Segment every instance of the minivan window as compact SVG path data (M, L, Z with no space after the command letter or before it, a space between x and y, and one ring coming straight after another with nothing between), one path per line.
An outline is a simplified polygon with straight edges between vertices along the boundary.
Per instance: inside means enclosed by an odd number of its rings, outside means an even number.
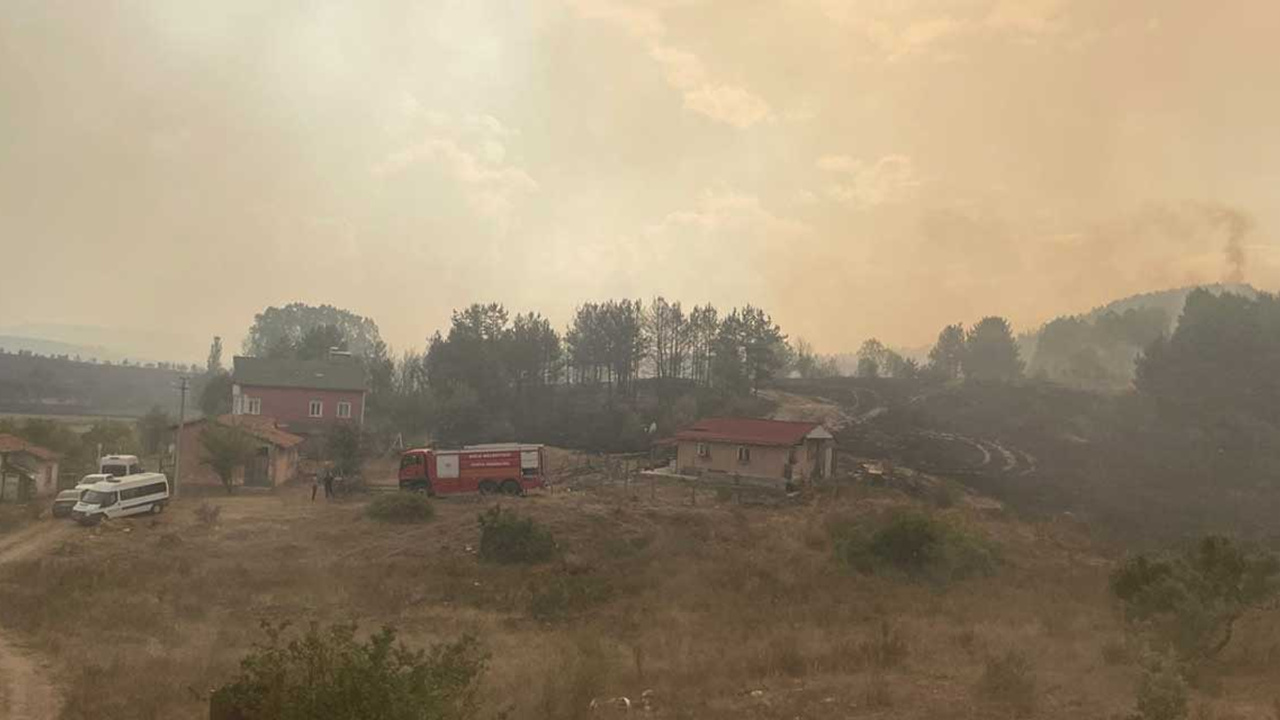
M93 490L89 490L85 494L82 499L85 503L102 507L108 507L115 504L117 493L111 492L102 492Z

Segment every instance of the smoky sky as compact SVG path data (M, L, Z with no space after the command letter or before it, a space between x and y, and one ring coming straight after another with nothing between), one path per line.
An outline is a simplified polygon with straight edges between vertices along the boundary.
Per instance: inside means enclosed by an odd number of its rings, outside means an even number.
M790 333L825 351L848 350L870 335L898 345L923 345L945 324L1003 313L1021 329L1122 295L1193 283L1243 279L1267 290L1280 279L1274 236L1280 217L1280 94L1273 92L1280 5L1270 2L999 0L867 1L570 0L326 3L8 1L0 17L0 326L61 323L153 330L175 336L173 354L196 359L212 334L237 341L261 307L293 301L328 302L374 318L396 348L419 346L459 306L492 299L565 322L580 301L623 296L766 306Z

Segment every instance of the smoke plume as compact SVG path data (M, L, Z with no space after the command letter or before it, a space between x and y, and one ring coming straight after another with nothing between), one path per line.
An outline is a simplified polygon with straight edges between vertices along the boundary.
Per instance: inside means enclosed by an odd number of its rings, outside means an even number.
M1208 206L1206 210L1213 223L1224 231L1226 235L1223 251L1227 268L1224 281L1230 283L1240 283L1244 282L1247 259L1243 240L1252 227L1252 219L1238 210L1223 206Z

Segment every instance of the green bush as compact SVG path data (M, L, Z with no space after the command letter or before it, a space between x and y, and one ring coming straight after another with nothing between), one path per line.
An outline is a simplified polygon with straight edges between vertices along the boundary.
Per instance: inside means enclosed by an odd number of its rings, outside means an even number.
M1024 714L1029 713L1034 709L1036 697L1036 678L1030 661L1025 654L1017 650L1010 650L1003 655L989 657L977 688L980 696L987 700L1007 705Z
M480 535L479 554L480 558L487 561L505 564L535 564L550 560L554 556L556 548L551 532L529 518L523 517L512 511L495 506L479 516Z
M1188 716L1188 692L1186 684L1173 662L1166 658L1154 657L1147 659L1137 690L1137 713L1134 720L1181 720Z
M393 523L424 523L434 518L434 507L428 498L418 493L398 492L378 496L367 505L365 514L376 520Z
M1176 650L1183 659L1195 660L1214 656L1229 643L1235 621L1250 608L1258 606L1277 595L1277 581L1280 577L1280 561L1268 551L1247 551L1226 537L1208 536L1185 552L1135 556L1128 559L1113 572L1110 579L1112 593L1122 602L1126 621L1161 643Z
M943 521L919 512L900 512L869 534L864 528L845 525L835 528L837 554L846 565L862 573L900 573L912 578L944 582L992 573L995 566L995 553L986 543Z
M287 625L275 626L264 623L267 642L256 646L241 662L239 674L211 696L211 720L326 720L340 718L376 718L384 720L464 720L475 717L477 681L487 660L470 637L452 643L433 646L429 651L410 649L397 641L394 629L384 628L364 642L357 641L355 625L336 625L323 632L314 625L300 636L287 636Z

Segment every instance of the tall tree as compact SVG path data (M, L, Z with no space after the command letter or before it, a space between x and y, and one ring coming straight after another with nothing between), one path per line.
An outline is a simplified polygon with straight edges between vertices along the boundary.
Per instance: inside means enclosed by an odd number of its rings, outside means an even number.
M746 330L740 312L735 308L719 323L717 333L711 345L708 371L711 386L731 395L745 394L751 390L751 384L746 367L745 354L745 340Z
M342 328L335 324L316 325L306 330L296 344L293 355L300 360L323 360L328 358L331 350L348 351L349 344ZM385 346L379 338L373 340L372 344L365 353L366 357L376 353L380 344L385 352Z
M292 348L296 348L306 332L318 326L335 325L349 345L348 349L357 356L366 356L372 351L380 336L377 325L372 319L357 315L349 311L328 305L312 306L301 303L292 303L283 307L269 307L257 315L245 339L243 350L248 355L266 357L288 352Z
M1227 293L1218 295L1199 289L1189 294L1176 330L1169 339L1158 339L1149 345L1138 363L1135 384L1140 393L1186 419L1209 418L1227 414L1237 417L1250 417L1280 426L1280 382L1275 369L1280 366L1280 298L1264 293L1253 299Z
M559 374L561 347L560 337L547 320L537 313L517 314L506 340L506 358L510 373L518 389L541 386L555 381Z
M971 328L966 338L962 367L965 378L982 381L1012 381L1022 376L1023 365L1009 322L1002 317L990 316L983 319Z
M641 301L609 300L602 303L585 303L577 308L573 321L565 336L571 366L578 382L606 382L612 387L628 388L638 373L641 360L644 356L644 335L645 315Z
M880 376L880 366L873 356L864 356L860 355L857 362L856 371L857 377L866 378L876 378Z
M704 306L695 306L689 315L688 323L690 368L690 376L694 381L704 385L711 384L711 359L713 355L713 346L719 336L720 326L719 314L715 307L709 304Z
M861 377L879 377L882 371L886 369L888 349L877 339L869 337L861 346L858 352L857 375Z
M213 417L231 412L232 396L232 379L229 373L223 371L214 374L205 376L198 399L198 404L202 413L206 417Z
M653 299L644 318L644 331L645 341L648 347L647 353L652 363L654 377L661 379L682 377L689 344L689 322L684 313L680 302L669 302L662 296Z
M200 461L209 467L220 479L229 495L232 492L236 470L244 467L254 456L256 445L252 437L241 428L223 425L212 419L207 422L200 436L204 451Z
M169 436L172 419L169 414L157 406L153 406L138 422L138 429L142 447L145 454L152 455L160 455L164 450Z
M947 325L939 334L935 344L929 353L929 369L933 374L946 379L957 379L961 374L965 353L966 337L963 324Z
M908 379L915 378L919 372L919 366L915 358L904 358L900 353L886 348L883 358L883 366L884 374L890 377Z
M797 375L806 379L818 377L817 370L820 361L814 352L811 344L803 338L797 338L793 345L792 368Z
M206 373L211 375L223 371L222 356L223 348L221 336L215 336L211 343L207 359L206 368Z
M780 328L764 310L747 304L742 310L741 315L743 326L743 352L751 389L754 393L765 383L774 378L790 361L791 349L787 342L787 337Z
M390 350L383 341L378 340L368 356L362 359L368 387L366 422L376 432L391 432L393 428L393 418L396 402L395 373L395 364L390 355Z

